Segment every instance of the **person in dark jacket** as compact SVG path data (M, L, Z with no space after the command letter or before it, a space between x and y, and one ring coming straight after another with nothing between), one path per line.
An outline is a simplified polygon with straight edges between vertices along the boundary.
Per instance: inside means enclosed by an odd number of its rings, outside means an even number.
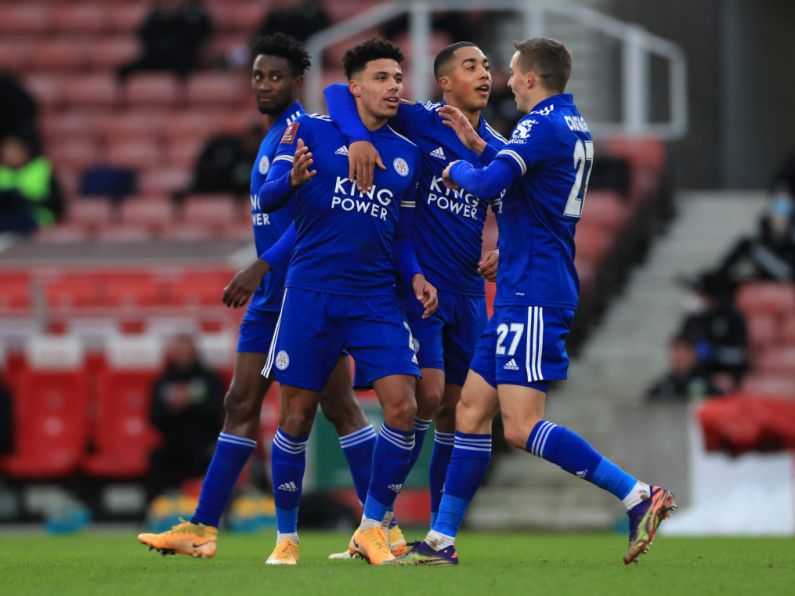
M710 376L699 364L693 344L684 335L678 335L671 340L669 348L669 371L648 389L647 396L649 400L661 402L666 401L685 401L719 395L723 392L714 385Z
M170 490L177 490L185 480L201 478L210 461L217 436L221 427L224 385L219 375L206 367L200 359L193 338L187 335L180 335L175 338L171 346L168 363L163 373L154 383L150 414L151 423L161 433L163 441L151 454L148 482L148 493L150 498Z

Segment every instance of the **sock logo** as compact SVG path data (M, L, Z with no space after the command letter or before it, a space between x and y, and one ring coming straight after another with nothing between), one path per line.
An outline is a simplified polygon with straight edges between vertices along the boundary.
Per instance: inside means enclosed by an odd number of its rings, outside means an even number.
M389 487L388 488L397 494L398 493L402 490L402 484L391 484L387 486Z
M280 484L277 488L282 491L289 492L297 492L298 488L294 482L290 481L285 483Z
M585 470L581 470L576 472L576 476L580 478L585 478L587 475L588 471L587 469Z
M518 371L520 369L519 368L514 358L511 358L504 366L504 370Z

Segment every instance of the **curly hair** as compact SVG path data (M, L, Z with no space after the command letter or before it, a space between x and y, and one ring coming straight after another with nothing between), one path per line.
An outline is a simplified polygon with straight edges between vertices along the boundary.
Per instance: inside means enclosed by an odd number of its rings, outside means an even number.
M311 61L309 55L300 41L288 35L279 32L265 36L257 37L251 48L251 56L252 60L260 55L275 56L283 58L289 63L293 76L301 76L311 65Z
M357 45L349 49L345 54L343 58L343 65L346 77L349 81L354 74L364 69L367 63L374 60L383 59L392 59L399 63L403 62L404 57L400 49L393 43L383 39L377 38L372 38Z

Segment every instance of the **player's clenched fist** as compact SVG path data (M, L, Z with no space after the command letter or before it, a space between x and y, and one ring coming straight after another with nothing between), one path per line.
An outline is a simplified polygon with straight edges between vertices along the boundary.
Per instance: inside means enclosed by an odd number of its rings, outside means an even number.
M307 146L305 146L302 139L298 139L297 146L294 156L292 169L290 173L290 184L294 189L306 183L317 174L317 171L309 169L313 163L313 157L311 152Z
M453 166L458 161L453 161L447 165L442 174L443 181L446 186L451 189L456 190L460 189L460 186L453 181L450 177L450 173Z

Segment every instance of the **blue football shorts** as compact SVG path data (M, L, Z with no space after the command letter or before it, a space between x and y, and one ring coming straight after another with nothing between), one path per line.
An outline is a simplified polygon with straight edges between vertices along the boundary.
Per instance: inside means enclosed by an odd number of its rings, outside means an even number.
M478 342L470 368L479 374L493 387L503 384L526 386L546 391L548 382L566 379L569 361L565 343L575 313L574 309L551 308L547 307L511 305L496 307Z
M279 314L278 312L263 311L248 309L240 326L237 348L237 352L246 352L268 354Z
M323 389L342 352L346 351L353 357L360 378L368 384L388 375L403 374L420 377L411 333L401 305L395 295L371 296L348 296L312 291L292 287L286 289L280 314L266 364L262 372L265 377L274 374L276 380L283 384L318 391Z
M422 319L423 307L413 294L409 293L402 297L409 325L417 344L417 357L420 368L432 368L444 370L446 383L463 385L479 338L487 322L487 315L485 297L470 296L438 290L439 305L437 311L426 319Z

